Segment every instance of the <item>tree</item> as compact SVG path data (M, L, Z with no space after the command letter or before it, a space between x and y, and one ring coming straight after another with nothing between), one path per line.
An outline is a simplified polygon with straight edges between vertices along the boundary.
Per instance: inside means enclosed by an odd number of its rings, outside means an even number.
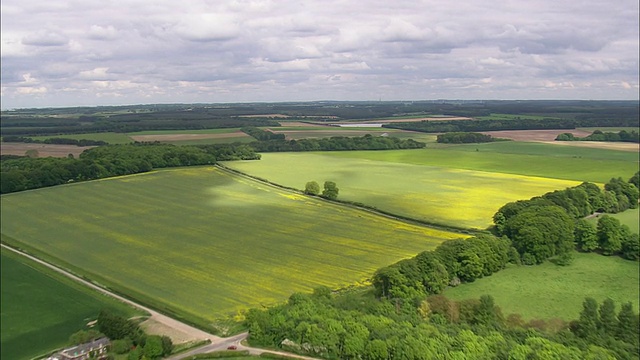
M97 321L99 331L112 340L122 339L126 337L132 338L132 339L136 337L138 330L138 326L131 321L108 310L102 310L99 314Z
M162 342L163 356L166 356L170 354L173 350L174 346L170 337L166 336L162 336L161 340Z
M39 152L35 149L30 149L25 152L25 156L29 157L30 158L38 158L39 156Z
M587 252L592 252L598 248L598 238L596 228L590 223L584 219L579 219L576 224L574 231L575 240L580 250Z
M618 326L618 322L616 317L615 308L615 304L612 299L608 298L601 303L599 310L599 315L598 328L603 334L613 336L615 333Z
M335 182L331 181L325 181L324 185L324 189L322 193L322 196L329 199L333 200L337 198L338 196L339 189L337 187Z
M319 184L315 181L311 181L306 183L304 193L308 195L319 195L320 193L320 188Z
M617 326L615 337L620 340L629 343L634 344L638 344L639 338L639 328L640 326L638 316L633 311L632 302L623 303L617 317L618 321L618 328Z
M156 335L151 335L147 337L146 342L143 349L144 356L150 359L155 359L161 357L163 354L163 345L161 337Z
M640 258L640 239L639 235L635 233L632 233L622 239L622 248L621 250L623 258L630 260L638 261Z
M605 215L604 215L598 220L597 229L597 233L599 245L605 255L611 255L619 252L622 248L622 238L621 225L618 219Z
M597 336L598 325L599 321L598 304L596 300L592 298L586 297L583 303L583 310L581 311L579 319L574 330L575 334L579 337L586 339L591 339Z

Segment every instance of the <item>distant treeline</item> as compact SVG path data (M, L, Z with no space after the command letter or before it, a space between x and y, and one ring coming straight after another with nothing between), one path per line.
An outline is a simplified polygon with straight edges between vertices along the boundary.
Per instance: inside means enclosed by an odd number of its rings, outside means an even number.
M627 142L640 143L640 134L633 130L629 132L623 130L617 133L613 132L603 132L599 130L595 130L593 133L585 137L577 137L570 133L563 133L558 135L555 140L558 141L590 141L613 142Z
M241 131L253 137L258 141L275 140L285 140L285 134L277 134L270 131L266 131L253 126L251 127L245 127L241 128Z
M1 111L0 116L2 127L0 135L18 135L25 136L103 132L128 132L152 130L186 130L254 126L279 126L278 122L269 118L272 113L295 119L322 121L331 121L386 118L401 116L413 116L444 115L475 117L496 114L511 116L516 120L529 116L592 122L596 126L603 126L611 119L629 120L637 122L640 115L637 101L442 101L337 102L329 101L294 103L198 104L167 104L41 109L23 109L12 111ZM477 129L445 129L434 132L470 131L486 131Z
M437 143L450 143L454 144L471 143L484 143L497 141L501 141L502 139L493 138L492 136L480 133L472 132L452 132L448 133L437 135Z
M214 164L218 161L244 159L259 159L260 155L255 153L249 146L242 145L177 146L168 144L150 143L135 143L131 144L103 146L87 150L80 154L79 159L71 158L56 158L2 157L0 164L0 193L7 193L57 185L73 182L146 172L158 168Z
M578 127L638 127L638 119L593 119L589 118L585 119L550 119L537 120L529 119L491 120L477 120L433 121L410 122L386 124L382 127L431 133L434 132L468 132L489 131L512 130L533 130L556 129L574 129Z
M310 151L334 151L357 150L381 150L404 149L413 149L424 148L426 144L410 139L403 140L394 137L374 136L368 134L361 137L337 137L313 139L287 140L273 140L254 142L248 144L257 152L287 152Z
M14 116L10 117L2 117L2 126L0 130L0 135L5 136L11 135L26 136L92 133L99 132L111 132L122 133L157 130L192 130L222 128L230 128L250 126L266 126L275 127L280 126L279 122L263 118L233 118L215 117L203 112L181 111L170 111L150 113L114 115L108 117L94 116L82 116L78 118L60 118L42 117L34 118Z
M81 139L61 138L50 138L42 140L33 139L29 137L15 136L4 136L2 141L8 143L12 142L15 143L32 143L53 144L57 144L74 145L82 147L87 146L95 146L108 145L108 143L104 141L98 140Z

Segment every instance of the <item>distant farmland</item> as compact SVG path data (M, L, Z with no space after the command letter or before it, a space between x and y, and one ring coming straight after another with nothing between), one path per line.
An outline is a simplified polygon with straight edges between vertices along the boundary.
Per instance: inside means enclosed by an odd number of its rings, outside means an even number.
M1 197L2 234L13 238L10 242L29 249L43 257L153 306L206 326L219 317L242 309L284 301L294 291L308 291L320 285L338 288L364 281L378 268L434 247L444 240L462 237L458 234L414 226L285 191L210 167L168 170L5 195Z

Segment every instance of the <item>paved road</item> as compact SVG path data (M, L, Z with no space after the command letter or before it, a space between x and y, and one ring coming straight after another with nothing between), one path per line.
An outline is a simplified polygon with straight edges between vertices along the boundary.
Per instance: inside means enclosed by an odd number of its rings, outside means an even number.
M166 326L180 331L190 335L195 339L200 340L210 340L211 343L184 353L169 357L168 360L179 360L196 354L220 350L225 350L232 345L236 346L238 350L247 350L252 354L258 355L264 352L269 352L301 359L315 360L315 358L300 356L284 352L274 351L267 351L263 349L248 347L241 344L242 340L246 339L248 334L247 332L226 338L222 338L186 324L158 312L114 293L102 287L96 285L69 272L26 253L3 244L0 245L5 249L16 253L49 268L91 288L121 301L129 305L149 313L154 320Z

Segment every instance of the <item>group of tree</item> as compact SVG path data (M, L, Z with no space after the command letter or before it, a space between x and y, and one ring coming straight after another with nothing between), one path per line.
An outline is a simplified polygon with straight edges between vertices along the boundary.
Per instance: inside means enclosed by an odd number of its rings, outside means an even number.
M595 130L593 133L585 137L577 137L570 133L563 133L558 135L555 140L558 141L590 141L613 142L627 142L640 143L640 135L637 131L633 130L629 132L622 130L617 133L613 132L603 132L599 130Z
M246 325L249 329L249 341L251 345L274 347L327 359L351 359L374 360L400 359L413 360L467 358L472 359L632 359L638 356L637 339L638 335L637 316L627 303L618 316L619 320L608 323L612 337L598 338L598 332L586 337L569 329L583 327L561 321L554 324L540 320L525 322L516 313L505 317L491 296L457 302L449 300L441 295L418 298L374 298L360 292L344 292L333 294L328 288L318 288L311 294L294 293L285 304L265 309L251 309L246 316Z
M477 279L490 275L505 268L508 263L519 263L519 258L506 237L498 238L491 235L479 235L468 239L459 239L446 241L440 244L435 250L422 252L416 256L382 268L376 271L372 279L376 296L387 298L420 298L428 295L437 294L444 290L448 285L456 286L462 282L472 282Z
M50 144L54 144L75 145L80 147L91 146L97 146L108 145L108 143L104 141L99 140L81 139L77 139L57 137L48 138L43 140L35 139L29 137L17 136L3 136L2 141L6 143L16 142L21 143L33 143Z
M639 335L640 324L638 315L634 313L632 303L628 302L621 305L620 311L616 314L614 301L609 298L605 299L599 306L595 299L588 297L584 300L582 309L579 319L571 323L570 328L573 333L580 338L601 346L607 346L607 344L616 341L632 345L637 349L640 339Z
M340 136L327 138L315 138L295 140L272 140L253 142L249 144L256 152L290 152L313 151L334 151L357 150L382 150L405 149L413 149L424 148L426 144L410 139L401 139L390 136L373 136L368 134L361 137L344 137Z
M323 197L328 199L335 200L338 196L339 190L335 182L331 181L324 181L324 188L321 194L320 192L320 188L319 184L315 181L311 181L306 183L304 193L308 195L318 196L319 195Z
M581 219L595 212L617 213L638 206L639 192L635 184L639 178L637 173L627 182L619 178L612 178L603 189L594 184L584 182L578 186L552 192L527 200L523 200L509 203L500 208L493 218L495 224L493 230L499 236L505 235L512 241L514 248L518 250L524 264L538 264L553 256L558 256L561 263L570 261L570 255L577 242L579 249L586 251L601 250L605 255L619 254L628 259L638 259L638 234L631 234L628 228L622 225L615 219L605 216L595 232L592 225Z
M97 329L81 330L71 335L69 341L70 345L77 345L93 341L106 336L111 342L108 359L113 359L115 354L120 356L127 354L127 360L156 359L169 355L173 350L173 342L168 336L148 335L132 320L126 318L107 309L103 309L99 314L97 320Z
M637 118L599 119L588 118L578 119L564 119L556 118L534 119L517 119L517 118L502 120L465 120L445 121L433 120L417 122L401 122L382 125L386 128L393 128L431 133L444 132L470 132L489 131L512 130L534 130L557 129L574 129L578 127L637 127L638 123Z
M134 143L132 144L102 146L83 151L78 158L55 158L3 157L0 163L0 175L2 179L0 186L0 193L7 193L80 181L145 172L158 168L214 164L218 160L253 159L260 159L258 155L249 146L238 144L213 146L179 146L157 143Z
M619 220L606 214L598 218L596 227L586 220L583 219L577 220L574 233L576 244L579 250L586 252L600 252L605 255L618 255L626 259L631 260L638 261L640 257L640 240L638 234L632 233L628 226L621 224Z
M266 131L253 126L249 127L241 127L241 131L251 136L259 141L272 140L284 140L286 135L282 134L278 134L271 131Z
M450 132L446 133L437 135L437 143L450 143L454 144L471 143L484 143L498 141L503 139L496 139L490 135L474 132Z

